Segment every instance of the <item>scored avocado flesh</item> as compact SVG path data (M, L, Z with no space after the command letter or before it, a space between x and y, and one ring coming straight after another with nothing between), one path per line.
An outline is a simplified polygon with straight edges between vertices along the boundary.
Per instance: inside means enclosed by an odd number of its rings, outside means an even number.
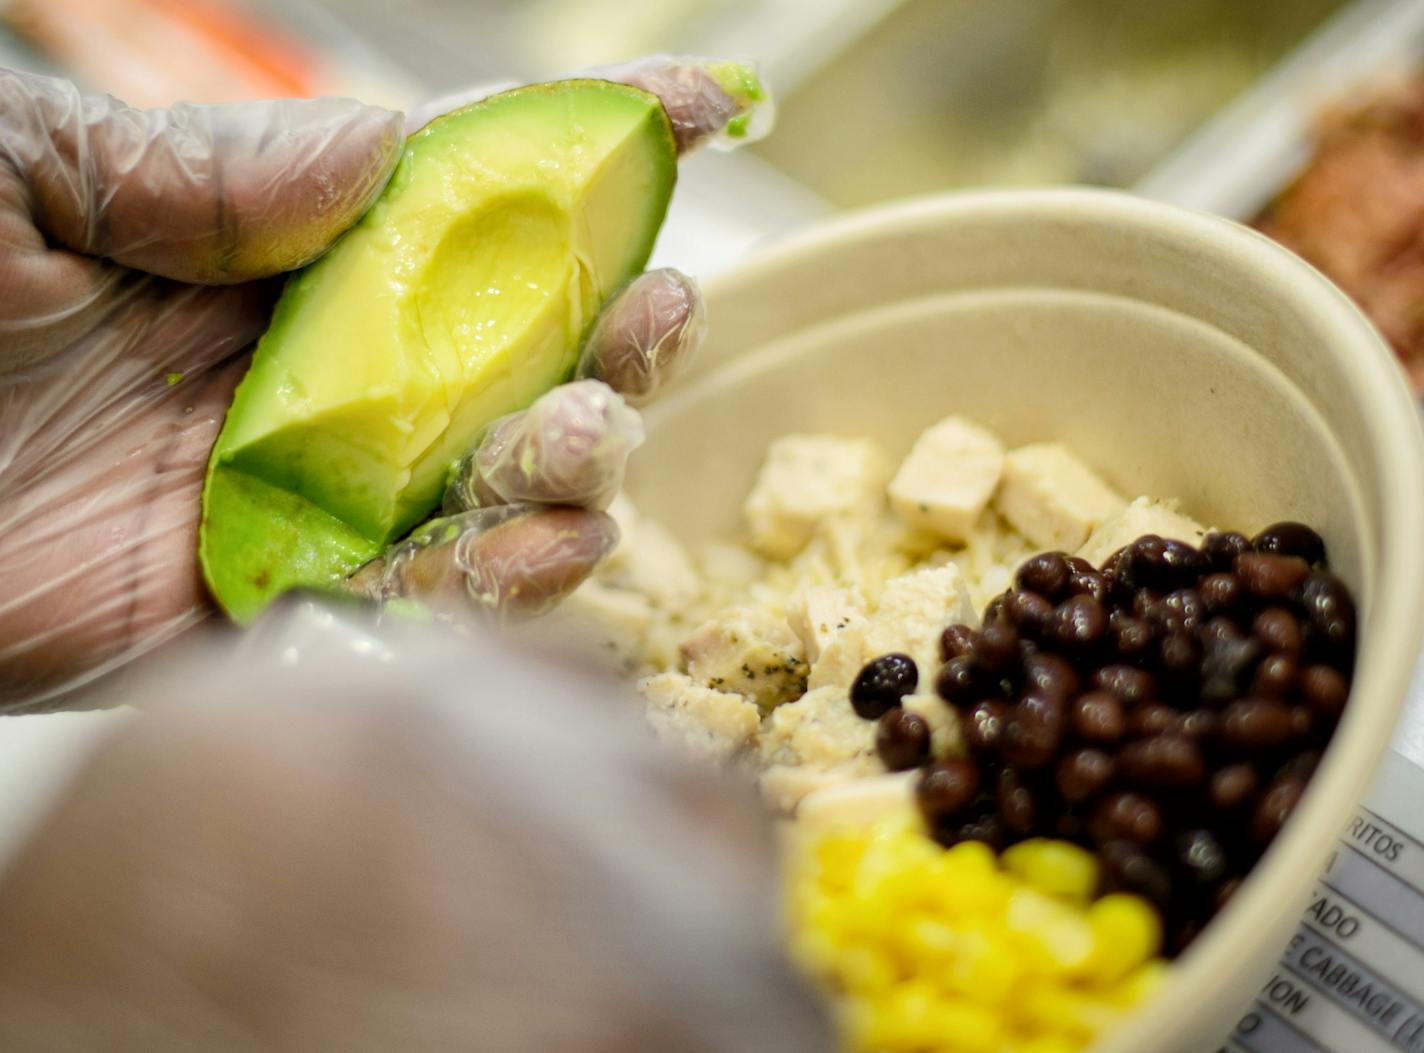
M644 267L668 204L676 174L676 151L669 122L656 96L602 81L570 81L509 91L441 118L410 139L390 183L376 204L323 258L290 279L214 447L204 492L200 555L208 586L230 616L245 622L282 591L295 586L330 587L434 511L452 463L467 452L491 421L525 406L572 373L582 337L608 295Z

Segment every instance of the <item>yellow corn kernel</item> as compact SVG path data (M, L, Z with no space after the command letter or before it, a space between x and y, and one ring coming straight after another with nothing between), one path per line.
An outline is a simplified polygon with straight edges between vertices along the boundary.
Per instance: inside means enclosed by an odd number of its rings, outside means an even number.
M899 979L898 970L887 955L873 948L864 946L850 946L841 952L836 963L836 973L844 989L852 993L870 996L882 995L893 987Z
M1025 963L1022 956L1006 950L1009 936L1003 929L984 924L965 925L958 931L959 943L954 957L943 965L937 975L939 983L950 991L973 999L985 1005L1003 1007L1025 980Z
M1152 957L1160 939L1160 923L1147 903L1120 894L1089 903L1097 865L1077 847L1042 840L1015 847L999 859L983 844L966 843L944 851L912 825L889 821L853 835L822 835L796 844L788 870L787 914L791 924L791 950L800 966L823 984L838 1009L847 1053L1074 1053L1158 988L1166 967Z
M1021 887L1010 896L1006 912L1006 925L1018 938L1028 954L1035 970L1050 976L1075 976L1085 970L1092 958L1095 947L1092 930L1080 911L1063 902L1029 887Z
M1134 1007L1157 993L1167 978L1169 966L1161 959L1155 959L1142 965L1129 974L1122 980L1107 990L1107 996L1115 1004L1124 1008Z
M1047 1033L1030 1036L1016 1042L1005 1050L1004 1053L1076 1053L1083 1048L1083 1042L1063 1035Z
M1001 862L1006 870L1042 893L1085 902L1094 892L1098 879L1098 865L1092 854L1077 845L1045 839L1031 839L1008 848L1001 856Z
M1033 1030L1042 1033L1056 1033L1068 1038L1083 1041L1089 1040L1116 1020L1120 1013L1120 1008L1090 997L1074 989L1049 983L1027 984L1015 1006L1019 1020Z
M891 991L860 1036L862 1048L888 1051L953 1050L957 1053L989 1053L997 1050L1003 1039L1004 1024L998 1013L962 1000L941 998L931 987L921 981L911 981L900 985Z
M1087 923L1092 932L1094 947L1088 972L1103 983L1113 983L1154 956L1159 950L1161 939L1161 922L1155 911L1141 898L1116 892L1103 897L1087 908Z

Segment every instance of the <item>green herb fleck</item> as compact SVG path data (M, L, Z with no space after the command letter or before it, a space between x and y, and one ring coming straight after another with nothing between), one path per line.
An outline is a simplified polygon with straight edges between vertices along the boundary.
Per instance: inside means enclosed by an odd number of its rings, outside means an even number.
M165 382L168 387L174 387L184 379L184 374L181 372L168 372L165 377Z

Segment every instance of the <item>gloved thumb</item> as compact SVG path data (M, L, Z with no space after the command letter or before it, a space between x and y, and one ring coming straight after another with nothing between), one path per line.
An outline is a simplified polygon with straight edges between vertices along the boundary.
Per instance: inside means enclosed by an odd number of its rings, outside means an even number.
M32 221L48 242L167 278L203 284L230 284L279 273L309 263L368 208L389 178L402 149L403 118L397 113L341 99L289 100L210 106L181 104L165 110L139 111L109 97L86 97L66 81L0 70L0 118L7 130L0 147L0 177L21 182L29 198Z

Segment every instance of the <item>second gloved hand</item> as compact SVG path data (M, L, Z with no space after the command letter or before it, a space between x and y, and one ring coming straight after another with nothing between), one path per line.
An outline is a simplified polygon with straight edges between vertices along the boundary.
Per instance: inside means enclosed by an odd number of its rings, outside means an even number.
M65 82L0 71L0 112L8 130L0 149L0 706L36 705L153 649L212 614L195 557L200 494L208 453L280 286L272 278L311 261L364 212L388 180L409 125L400 115L338 99L138 112L108 98L85 98ZM607 392L606 416L559 431L588 400L589 386L576 386L493 436L524 459L516 463L486 453L480 510L442 524L358 575L356 590L383 598L475 598L478 606L537 610L579 584L616 541L616 529L598 508L637 441L636 427ZM694 287L675 272L655 272L631 283L599 321L581 372L636 402L649 396L697 343L701 318ZM718 79L709 63L669 59L607 72L662 97L683 150L742 129L758 98ZM499 491L500 511L484 510Z

